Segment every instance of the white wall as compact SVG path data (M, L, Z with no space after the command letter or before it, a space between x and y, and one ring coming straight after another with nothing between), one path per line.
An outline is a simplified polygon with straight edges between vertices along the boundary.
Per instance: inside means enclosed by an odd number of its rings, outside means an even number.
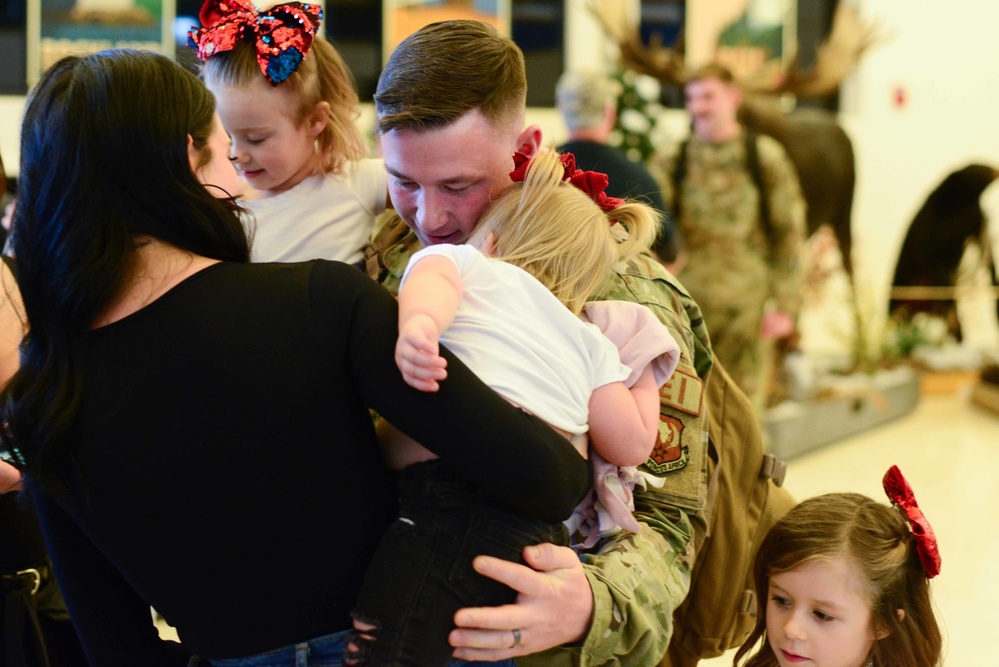
M854 140L858 164L858 185L854 208L855 262L869 298L881 303L886 297L896 257L909 222L929 191L949 172L973 161L999 165L999 45L994 26L999 24L999 4L973 0L863 0L859 7L865 17L879 21L892 38L868 54L846 84L842 97L842 122ZM586 0L567 0L566 40L567 62L572 67L606 67L614 52L586 9ZM0 96L0 150L6 159L8 172L16 174L19 123L24 99ZM733 0L718 4L710 0L691 0L688 6L689 25L715 31L721 4L728 10ZM560 142L567 131L553 109L530 109L527 121L542 126L546 145ZM993 239L999 238L999 186L993 186L985 194L986 211L993 220ZM993 317L985 317L983 338L994 346L999 337ZM685 128L685 121L674 114L665 121L670 135ZM894 101L897 89L905 91L906 105L898 106ZM370 124L370 110L366 111L361 123Z
M866 56L844 90L842 121L854 140L857 154L858 184L854 208L855 261L868 290L886 299L898 252L909 223L929 192L950 172L975 161L999 167L999 45L994 28L999 18L999 5L973 0L864 0L860 9L866 17L879 20L892 38ZM992 221L992 238L999 236L999 186L991 186L982 200ZM990 317L983 319L980 334L986 346L996 344L994 301ZM907 102L900 106L895 101L896 91L903 91Z
M10 175L14 175L18 173L19 140L20 122L23 111L24 98L19 96L0 96L0 155L3 159L6 172Z

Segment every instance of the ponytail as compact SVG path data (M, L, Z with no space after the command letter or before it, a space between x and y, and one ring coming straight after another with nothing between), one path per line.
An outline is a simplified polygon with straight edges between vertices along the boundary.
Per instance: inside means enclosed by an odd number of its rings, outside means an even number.
M646 204L638 201L628 201L607 213L608 217L616 220L618 224L612 228L619 242L617 248L618 262L626 262L643 254L648 254L653 243L658 236L663 220L662 214Z
M300 91L303 114L310 110L318 103L324 101L330 105L328 123L317 139L322 162L322 168L325 173L340 174L348 163L358 161L368 153L367 147L356 123L359 113L358 107L359 101L352 74L340 55L331 43L318 36L313 43L313 49L303 63L313 59L315 66L316 90L314 94L303 85Z

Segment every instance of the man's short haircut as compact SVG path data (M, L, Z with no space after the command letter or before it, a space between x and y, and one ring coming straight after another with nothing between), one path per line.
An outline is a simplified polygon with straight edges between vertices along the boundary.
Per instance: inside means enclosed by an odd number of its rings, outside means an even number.
M716 79L727 85L731 85L735 84L735 79L730 69L716 62L712 62L695 69L688 77L685 83L692 83L698 81L709 79Z
M575 70L565 71L559 79L556 88L557 106L563 117L565 123L570 131L597 127L603 124L608 103L615 101L620 92L620 85L606 74L592 70L583 71Z
M500 36L494 27L484 22L465 20L452 20L429 24L405 39L393 52L380 77L374 98L377 118L376 131L380 134L399 129L421 131L440 129L449 126L471 110L478 108L493 125L518 119L525 109L527 85L523 53L511 39Z

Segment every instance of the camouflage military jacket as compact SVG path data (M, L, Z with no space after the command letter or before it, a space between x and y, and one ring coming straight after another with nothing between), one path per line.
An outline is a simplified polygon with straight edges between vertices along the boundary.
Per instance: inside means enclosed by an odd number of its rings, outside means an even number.
M772 297L778 310L796 316L800 309L804 275L802 252L805 234L805 204L796 173L782 146L770 136L757 136L757 154L765 193L760 193L748 169L745 142L742 134L724 142L712 143L693 136L688 144L682 184L680 217L676 223L689 255L680 277L702 305L718 302L711 310L719 310L730 304L760 304ZM667 206L672 207L675 200L674 181L677 153L653 158L650 168L662 185ZM760 196L767 196L771 232L767 234L760 219Z
M516 660L519 666L587 665L657 665L665 653L672 633L672 613L688 593L695 552L706 529L703 512L707 490L707 419L703 388L712 364L710 341L699 310L684 288L654 259L645 256L619 267L599 299L621 299L649 306L671 331L681 350L680 360L673 377L661 390L660 439L651 457L642 468L662 486L635 493L636 516L646 527L639 534L623 533L581 557L594 595L594 612L590 630L581 647L561 647ZM415 236L397 217L380 226L367 253L367 273L396 294L410 255L421 246Z

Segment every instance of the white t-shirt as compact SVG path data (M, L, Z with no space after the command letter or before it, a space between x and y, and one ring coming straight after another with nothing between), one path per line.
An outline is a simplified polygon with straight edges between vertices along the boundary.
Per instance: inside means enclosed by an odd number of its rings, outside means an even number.
M454 262L462 279L462 297L455 318L440 340L490 387L509 400L554 426L574 434L587 433L588 405L592 391L600 386L627 378L632 370L621 363L617 347L593 325L585 323L565 307L546 287L527 272L511 264L486 257L471 245L434 245L413 254L403 278L404 283L412 266L427 255L440 255Z
M342 175L317 175L309 177L288 191L272 197L240 203L253 214L254 220L244 220L252 240L251 259L255 262L292 262L316 259L336 260L358 265L363 259L363 252L372 231L375 217L386 208L387 190L387 173L382 159L364 159L348 167Z

